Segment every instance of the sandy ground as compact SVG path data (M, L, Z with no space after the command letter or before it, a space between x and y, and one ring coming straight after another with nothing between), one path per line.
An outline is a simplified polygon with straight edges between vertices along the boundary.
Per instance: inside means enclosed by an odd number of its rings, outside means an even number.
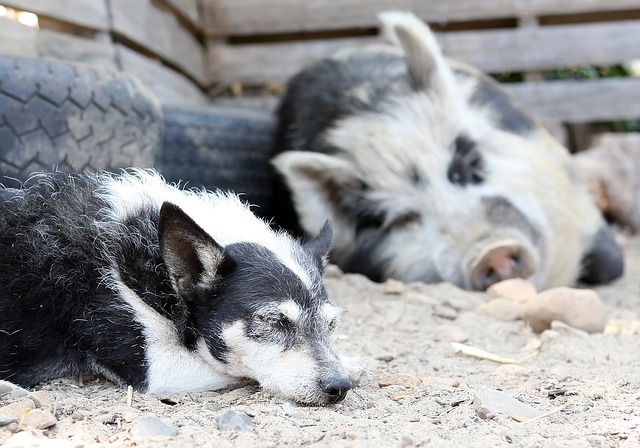
M262 391L254 385L246 385L230 391L202 393L164 397L134 394L131 405L127 405L127 391L99 379L64 379L41 385L34 396L36 407L55 415L55 426L40 430L18 422L0 427L0 442L10 446L98 447L139 447L228 446L251 447L290 446L480 447L499 446L530 447L640 447L640 238L629 238L626 247L627 264L625 278L597 290L609 310L609 322L604 333L588 335L562 327L535 335L521 320L505 321L477 314L474 309L489 298L486 294L466 292L447 284L375 284L358 275L345 275L331 267L325 279L333 301L348 309L336 338L339 349L347 355L359 357L365 369L358 385L341 404L330 407L301 407ZM227 410L250 416L250 432L219 430L215 418ZM516 364L504 364L461 354L451 345L452 340L520 361ZM502 409L511 397L528 406L525 410ZM0 398L0 406L19 403L29 397L5 397ZM499 389L506 395L494 403L485 395ZM381 388L378 383L398 373L392 383L406 382Z

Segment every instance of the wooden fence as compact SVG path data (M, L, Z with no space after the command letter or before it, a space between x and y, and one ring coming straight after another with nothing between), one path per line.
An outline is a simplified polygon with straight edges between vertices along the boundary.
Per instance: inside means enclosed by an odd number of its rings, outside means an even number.
M0 18L0 53L60 58L91 63L134 74L149 84L163 103L201 105L215 101L219 103L244 103L272 109L287 79L304 66L345 46L363 44L377 40L377 12L396 9L413 11L434 28L446 55L472 64L489 73L517 73L522 75L522 82L511 83L506 86L562 140L570 128L570 140L577 148L586 144L581 133L586 123L640 118L640 81L639 77L552 81L545 79L545 71L580 66L608 66L640 59L640 5L637 0L344 0L335 1L275 0L0 0L0 5L37 13L41 27L39 31Z
M204 45L202 41L201 0L0 0L0 5L37 14L41 28L37 30L6 19L0 19L0 54L11 54L27 56L51 57L93 64L137 75L151 87L163 103L205 104L209 100L204 92L210 85Z
M471 63L489 73L521 73L524 81L506 85L526 107L545 122L558 137L563 138L564 125L640 118L640 78L615 78L583 80L545 81L543 71L587 65L606 66L628 62L640 57L640 3L636 0L345 0L338 2L316 2L300 0L271 0L262 4L252 0L204 0L205 33L208 39L208 61L210 74L219 86L244 86L243 91L258 89L259 96L245 99L271 108L277 99L274 94L269 98L264 92L283 83L302 66L329 54L342 46L363 44L377 38L377 12L392 9L411 10L434 27L445 55ZM578 146L586 144L578 133L570 136Z

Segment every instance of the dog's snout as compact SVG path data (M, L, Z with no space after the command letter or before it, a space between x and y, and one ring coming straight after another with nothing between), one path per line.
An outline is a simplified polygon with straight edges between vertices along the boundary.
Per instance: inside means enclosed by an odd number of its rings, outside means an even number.
M321 381L321 387L326 396L328 403L334 404L343 400L346 396L348 391L351 389L352 385L351 381L345 377L337 377L333 376L331 377L323 378Z

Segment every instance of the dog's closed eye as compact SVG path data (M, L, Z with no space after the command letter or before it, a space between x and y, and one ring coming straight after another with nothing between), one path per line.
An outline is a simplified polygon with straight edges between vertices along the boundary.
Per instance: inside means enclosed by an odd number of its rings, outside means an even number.
M294 322L288 317L282 313L277 312L256 313L250 321L247 327L247 335L256 340L278 344L282 346L284 350L289 348L295 343L296 330Z
M294 331L294 324L290 318L283 313L279 312L274 313L260 314L256 316L256 320L260 322L263 326L269 327L278 331Z

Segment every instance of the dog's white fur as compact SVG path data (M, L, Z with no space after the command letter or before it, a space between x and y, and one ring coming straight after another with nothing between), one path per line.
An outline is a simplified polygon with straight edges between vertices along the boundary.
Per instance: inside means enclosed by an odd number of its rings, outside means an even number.
M163 202L168 201L177 205L210 235L215 235L216 240L222 247L239 242L250 242L266 246L278 256L285 265L301 278L309 288L313 285L311 273L301 268L300 260L297 260L292 246L293 240L285 237L281 232L274 232L265 221L256 219L246 204L239 201L235 195L221 192L214 194L202 195L195 191L184 190L167 183L159 176L149 171L136 169L131 171L135 176L106 177L107 184L99 194L113 207L115 220L123 221L145 207L152 206L159 209ZM210 213L215 209L216 215Z
M238 379L224 373L227 369L224 364L214 358L209 351L203 339L199 340L197 349L193 351L186 349L179 339L174 326L170 320L160 315L144 302L123 283L119 282L120 290L142 326L147 345L146 355L149 368L148 373L148 393L159 394L168 394L222 389L232 384L238 383Z

